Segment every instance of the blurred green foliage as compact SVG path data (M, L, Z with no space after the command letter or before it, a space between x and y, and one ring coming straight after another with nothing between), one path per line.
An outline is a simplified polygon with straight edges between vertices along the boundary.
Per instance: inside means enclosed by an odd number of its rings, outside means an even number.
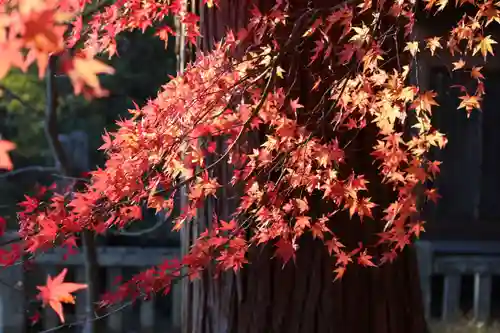
M133 108L133 100L139 105L144 104L148 98L153 98L160 87L168 81L168 76L175 74L174 40L169 41L167 49L164 42L153 36L153 31L141 32L126 33L119 37L118 46L119 55L109 60L102 58L116 69L115 75L101 77L102 85L111 92L108 97L89 101L80 96L74 96L71 84L66 77L57 77L56 81L59 97L58 103L59 133L68 133L74 130L84 130L88 135L91 166L102 165L104 161L104 155L96 149L102 144L101 136L105 128L112 131L115 127L115 122L121 117L128 117L127 110ZM5 89L0 91L0 132L3 138L15 142L18 147L11 155L16 169L34 165L53 166L54 164L44 132L45 88L44 81L39 79L36 68L31 68L28 73L13 71L5 78L0 83ZM52 174L37 172L24 172L11 177L6 177L0 173L0 216L14 217L16 201L22 200L24 194L33 192L35 183L47 184L55 180ZM15 219L10 219L13 224Z

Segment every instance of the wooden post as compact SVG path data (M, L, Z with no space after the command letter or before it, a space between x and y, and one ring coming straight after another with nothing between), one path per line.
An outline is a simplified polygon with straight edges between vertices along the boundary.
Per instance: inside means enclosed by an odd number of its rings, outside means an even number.
M155 315L155 308L154 310L155 305L154 298L147 300L142 300L140 304L140 317L141 333L154 333Z
M492 280L490 274L482 273L476 273L474 279L474 319L479 322L487 322L490 316L491 294L491 286Z
M442 317L444 321L448 322L452 322L458 318L460 308L459 307L460 296L461 280L461 276L457 273L453 273L445 276L444 283L443 301L442 308Z
M23 271L22 265L15 265L7 267L0 267L0 278L3 283L0 286L0 333L22 333L25 329L25 317Z
M182 299L182 286L181 281L177 281L172 285L171 289L172 311L172 325L174 329L180 329L181 325L181 321Z
M117 311L108 316L107 322L107 328L109 332L119 333L123 331L123 322L122 311ZM116 288L114 284L116 278L122 275L122 269L118 267L108 267L106 270L107 289L111 291ZM117 306L111 306L107 311L111 312L116 310Z
M422 296L424 311L426 319L430 319L431 295L431 281L432 273L433 255L431 242L427 241L419 241L415 243L417 251L417 256L418 260L420 277Z
M79 172L82 171L88 171L89 167L88 144L88 136L85 132L81 131L74 131L68 134L61 134L58 136L59 140L63 146L66 154L68 158L68 163L70 164L71 168Z
M76 313L77 321L80 321L85 319L87 314L86 311L87 295L85 292L81 292L77 294L76 307ZM77 283L81 283L86 284L85 267L83 266L77 266L75 267L76 273L76 279Z

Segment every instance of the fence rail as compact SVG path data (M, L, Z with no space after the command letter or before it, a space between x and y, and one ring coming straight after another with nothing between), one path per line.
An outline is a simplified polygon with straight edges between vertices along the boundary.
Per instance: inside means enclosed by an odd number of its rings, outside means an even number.
M67 267L75 282L85 283L85 274L83 257L80 252L66 256L64 249L54 249L54 250L41 254L34 259L36 272L24 272L22 265L16 265L4 268L0 271L0 320L0 333L16 333L25 331L27 319L25 294L23 287L31 280L33 274L44 275L48 274L53 275L59 273L61 266ZM118 277L124 275L124 269L140 269L150 267L161 263L167 259L178 257L179 250L174 248L107 247L98 247L98 260L100 267L105 273L106 286L107 290L112 289ZM146 301L138 301L133 311L116 311L116 306L110 308L106 319L106 332L132 332L126 325L127 320L134 319L140 326L139 332L144 333L154 332L156 327L161 323L162 331L166 331L164 326L167 321L173 329L180 326L180 299L179 286L174 285L171 292L170 318L166 318L162 312L158 319L154 300ZM78 301L76 302L75 315L71 316L71 321L82 322L86 312L85 305L85 293L81 292L77 294ZM43 329L49 329L60 325L53 311L47 309L42 316ZM82 325L76 325L72 332L82 332Z
M481 242L437 242L419 241L417 245L422 293L427 317L430 318L430 310L432 301L431 280L434 275L443 275L443 294L441 308L441 320L450 322L458 319L460 315L460 302L463 279L463 275L472 275L474 279L473 292L473 319L479 322L487 322L491 317L492 284L492 277L500 274L500 247L499 243Z
M475 320L484 322L489 320L491 311L492 276L500 274L500 248L499 244L479 243L428 242L420 241L417 245L422 292L427 317L429 317L432 300L431 281L432 276L439 275L444 276L443 295L441 309L441 319L448 322L457 319L460 313L460 292L464 275L474 275L473 314ZM127 268L140 269L156 265L179 255L179 250L175 248L106 247L98 247L98 263L105 273L107 290L112 289L117 277L122 275ZM27 321L24 286L31 277L24 272L22 265L15 265L0 270L0 333L14 333L23 332ZM111 314L105 318L106 322L107 332L129 332L124 319L134 318L140 325L140 333L153 332L160 321L157 317L157 309L153 301L139 301L137 311L114 311L115 307L110 309ZM62 266L67 267L73 272L75 282L85 282L83 257L80 252L67 256L63 249L54 249L36 257L34 261L42 275L56 275ZM170 308L171 312L169 321L174 329L180 325L180 286L173 286ZM49 329L58 325L57 319L52 311L46 311L42 318L44 329ZM81 292L78 296L75 320L85 317L84 299L85 294Z

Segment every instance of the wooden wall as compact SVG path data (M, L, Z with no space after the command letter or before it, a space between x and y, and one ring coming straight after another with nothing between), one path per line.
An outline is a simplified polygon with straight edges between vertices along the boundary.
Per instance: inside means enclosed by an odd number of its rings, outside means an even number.
M486 92L481 111L474 110L468 119L464 109L458 110L460 91L451 85L461 84L474 91L475 84L469 73L462 71L453 72L451 63L460 59L459 55L452 57L447 50L439 53L437 57L431 57L429 52L422 52L416 60L417 70L415 81L423 89L431 89L438 93L437 101L441 105L435 108L433 122L435 127L446 134L449 140L447 147L440 151L436 150L431 154L432 158L443 162L440 175L435 184L443 197L436 205L432 204L425 206L425 216L428 222L424 238L433 239L478 240L500 240L500 196L497 190L500 186L500 64L499 58L489 56L486 63L479 58L463 57L469 69L473 66L483 66L482 72L486 78ZM422 16L418 22L415 37L419 40L434 36L442 36L457 19L459 13L451 11L435 17ZM491 31L492 36L499 36L498 31Z

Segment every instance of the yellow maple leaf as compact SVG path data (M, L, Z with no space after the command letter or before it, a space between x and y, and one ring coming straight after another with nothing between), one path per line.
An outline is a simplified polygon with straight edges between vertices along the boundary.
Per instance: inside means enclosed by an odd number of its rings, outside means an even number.
M438 7L437 12L442 11L443 11L446 6L447 6L448 2L448 0L438 0L437 3Z
M361 27L352 27L352 29L355 33L355 35L351 37L349 41L359 45L361 45L369 40L370 30L364 23Z
M494 56L494 53L492 47L493 44L497 44L497 42L491 38L491 35L487 35L489 36L479 38L479 42L476 46L473 51L473 55L474 55L479 51L480 51L486 61L487 54L489 53Z
M283 73L285 73L285 72L279 65L276 69L276 74L279 78L283 79L284 78Z
M419 51L419 46L418 41L415 41L411 42L407 42L405 47L404 50L405 51L409 51L412 56L414 57L420 50Z
M426 43L426 48L430 50L432 56L434 56L435 50L439 48L442 48L442 46L440 42L440 37L434 37L426 39L427 45Z

